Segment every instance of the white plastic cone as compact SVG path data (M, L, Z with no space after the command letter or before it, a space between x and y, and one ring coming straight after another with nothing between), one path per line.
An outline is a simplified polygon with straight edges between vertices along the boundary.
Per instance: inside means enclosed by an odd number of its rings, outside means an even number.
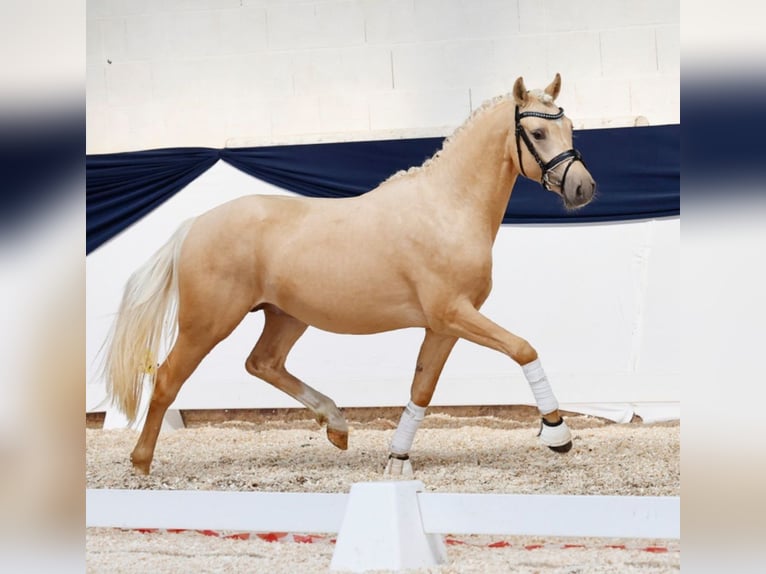
M417 494L426 488L420 480L353 483L351 488L343 520L339 531L330 569L355 572L363 572L367 570L403 570L435 566L446 562L446 549L442 536L424 533Z

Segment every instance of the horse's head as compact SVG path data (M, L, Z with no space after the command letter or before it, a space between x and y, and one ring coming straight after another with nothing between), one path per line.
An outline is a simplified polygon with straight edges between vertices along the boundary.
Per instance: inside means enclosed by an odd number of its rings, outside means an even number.
M539 181L546 190L552 191L560 195L568 209L575 209L584 206L593 199L596 185L585 165L579 152L572 147L572 123L564 114L562 109L554 104L561 87L561 79L558 72L553 81L543 90L527 90L521 77L516 80L513 90L513 97L515 101L515 138L516 153L519 171L528 178Z

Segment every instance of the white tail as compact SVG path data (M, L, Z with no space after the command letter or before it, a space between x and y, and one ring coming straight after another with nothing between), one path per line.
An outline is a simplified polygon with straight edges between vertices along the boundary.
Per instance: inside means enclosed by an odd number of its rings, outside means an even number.
M177 331L177 265L181 247L193 220L191 219L184 222L167 242L143 265L132 274L126 285L117 315L107 342L107 352L104 365L104 374L108 396L113 404L132 422L136 419L138 406L142 395L144 376L149 374L153 385L163 335L168 348L174 341Z

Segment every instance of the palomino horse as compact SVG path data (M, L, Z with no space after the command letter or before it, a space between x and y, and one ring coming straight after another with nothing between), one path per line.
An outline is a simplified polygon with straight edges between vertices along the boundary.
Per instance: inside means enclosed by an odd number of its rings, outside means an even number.
M396 174L363 196L344 199L289 198L273 196L246 196L230 201L183 223L167 243L129 278L111 334L105 362L106 387L113 403L134 421L146 374L155 383L144 426L130 458L140 473L149 472L163 417L185 381L214 346L228 336L251 310L265 313L264 330L245 362L246 371L290 395L311 410L335 447L347 449L348 425L334 402L285 370L286 356L309 325L334 333L369 334L410 327L424 327L425 335L417 361L409 399L390 447L387 474L411 474L408 453L446 360L459 337L502 352L522 367L542 416L539 436L543 444L562 453L571 449L571 434L558 411L558 404L534 348L526 340L502 328L478 311L491 291L492 247L518 174L540 181L545 189L560 195L569 210L585 205L594 197L595 185L578 152L572 148L572 123L554 103L562 81L559 75L543 90L528 91L519 77L511 94L495 99L476 111L423 166ZM154 366L163 336L174 344L158 369Z

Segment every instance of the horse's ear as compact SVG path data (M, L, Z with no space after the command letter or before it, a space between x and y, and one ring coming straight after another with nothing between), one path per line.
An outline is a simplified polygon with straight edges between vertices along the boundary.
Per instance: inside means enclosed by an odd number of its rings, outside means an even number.
M522 77L518 77L514 84L513 89L513 96L516 104L520 106L524 106L527 102L528 97L527 90L525 86L524 81Z
M554 80L545 88L544 92L550 96L554 101L558 96L560 92L561 86L561 78L559 73L556 73Z

